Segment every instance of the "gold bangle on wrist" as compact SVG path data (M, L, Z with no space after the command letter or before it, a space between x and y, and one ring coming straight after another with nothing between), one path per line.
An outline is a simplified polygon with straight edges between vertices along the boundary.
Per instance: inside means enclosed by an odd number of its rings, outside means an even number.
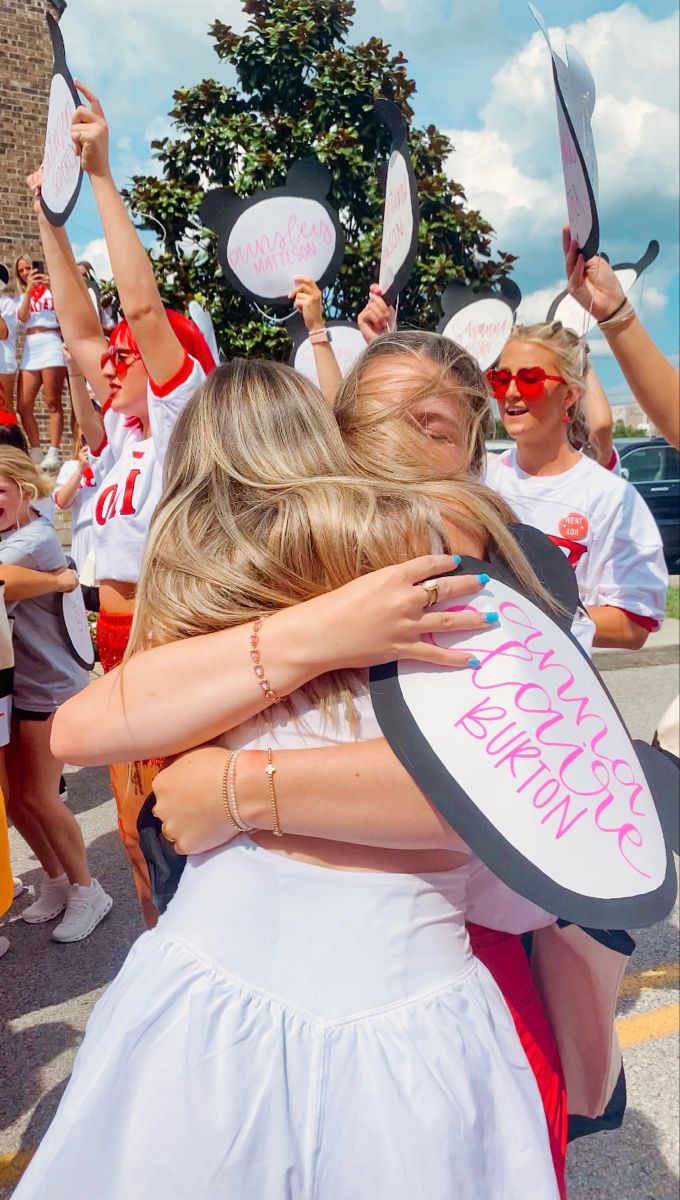
M268 778L269 794L273 817L273 822L272 831L275 837L283 837L283 832L280 827L274 777L277 768L273 765L273 756L271 748L267 748L267 763L265 770Z
M628 300L625 300L611 316L597 323L599 328L605 331L624 327L632 322L636 316L635 310Z
M238 828L230 810L228 796L228 780L231 763L234 756L234 752L230 751L225 762L222 779L222 784L221 795L223 808L226 816L230 824L236 828Z
M255 832L255 828L246 824L241 817L238 805L236 786L236 766L240 753L239 749L232 754L228 766L226 779L227 783L227 804L232 822L240 832L247 833Z

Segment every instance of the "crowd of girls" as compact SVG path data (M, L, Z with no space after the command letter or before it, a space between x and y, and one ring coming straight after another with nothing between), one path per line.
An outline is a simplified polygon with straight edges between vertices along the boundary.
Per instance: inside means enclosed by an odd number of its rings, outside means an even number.
M499 620L484 591L489 576L455 578L460 554L499 559L531 595L555 607L545 582L569 552L583 600L581 641L637 646L664 611L661 543L622 483L581 453L586 373L562 327L519 328L488 380L465 351L435 334L398 332L377 288L358 322L371 346L341 382L313 280L297 279L290 295L310 330L322 394L293 371L279 364L239 360L217 368L197 328L162 304L150 268L110 174L105 118L95 97L79 84L90 105L77 109L72 134L94 192L125 317L107 341L64 231L38 217L56 319L70 350L73 405L89 451L74 458L53 492L57 507L91 504L91 542L99 591L98 643L106 674L87 689L71 670L48 743L25 727L51 798L61 762L136 764L111 769L122 837L149 927L94 1012L57 1115L15 1197L223 1195L333 1200L564 1197L568 1102L556 1040L531 975L520 937L555 920L500 884L423 796L382 739L366 687L368 666L400 656L468 671L477 660L438 648L432 634L453 629L485 631ZM45 914L58 883L76 898L101 894L64 823L10 772L10 813L46 869L37 907ZM135 824L152 782L165 836L188 859L176 894L158 922ZM50 541L34 504L45 485L0 449L0 489L7 487L8 541ZM484 472L491 387L518 449ZM20 726L52 724L53 708L24 696L14 682ZM439 600L469 599L465 611L432 610L427 582L438 574ZM577 472L579 505L557 508L562 477ZM615 514L629 502L636 545L625 545ZM529 537L517 517L542 526L549 539Z

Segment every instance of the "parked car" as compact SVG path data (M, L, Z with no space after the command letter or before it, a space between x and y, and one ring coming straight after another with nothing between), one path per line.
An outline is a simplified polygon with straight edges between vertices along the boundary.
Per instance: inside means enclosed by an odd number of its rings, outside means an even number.
M657 523L662 537L666 562L671 574L680 571L680 453L661 437L646 438L615 439L615 445L621 461L622 474L636 489L648 505Z
M487 454L497 455L514 446L515 442L510 439L492 439L485 442Z

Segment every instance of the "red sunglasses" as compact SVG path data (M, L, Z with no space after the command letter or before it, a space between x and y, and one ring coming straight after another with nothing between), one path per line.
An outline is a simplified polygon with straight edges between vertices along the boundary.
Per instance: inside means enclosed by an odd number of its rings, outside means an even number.
M100 365L103 371L109 362L114 370L117 377L121 379L125 378L130 367L135 362L141 360L141 355L119 347L115 346L110 348L101 356Z
M527 400L534 400L540 397L547 380L562 383L566 382L563 377L547 374L543 368L539 366L521 368L513 375L509 369L489 369L486 373L486 378L496 399L504 399L513 380L521 397Z

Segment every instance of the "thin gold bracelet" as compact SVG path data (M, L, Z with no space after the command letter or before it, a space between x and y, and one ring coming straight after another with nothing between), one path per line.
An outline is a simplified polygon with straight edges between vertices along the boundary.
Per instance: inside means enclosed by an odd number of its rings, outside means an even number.
M281 703L284 698L278 695L265 675L265 670L262 664L259 643L259 635L267 615L255 619L253 624L250 639L250 655L255 675L259 685L269 703Z
M275 837L283 837L283 832L280 827L274 777L277 768L273 765L273 756L271 748L267 748L267 763L265 770L268 777L269 793L270 800L273 816L273 825L272 831Z
M232 820L235 826L243 833L250 833L255 832L255 827L247 825L243 820L239 812L236 789L236 766L240 751L238 750L232 755L229 765L227 775L227 801Z
M228 780L229 772L234 753L233 751L229 751L225 763L222 779L222 788L221 792L222 802L226 817L231 825L238 829L239 828L233 817L229 806L228 795Z

